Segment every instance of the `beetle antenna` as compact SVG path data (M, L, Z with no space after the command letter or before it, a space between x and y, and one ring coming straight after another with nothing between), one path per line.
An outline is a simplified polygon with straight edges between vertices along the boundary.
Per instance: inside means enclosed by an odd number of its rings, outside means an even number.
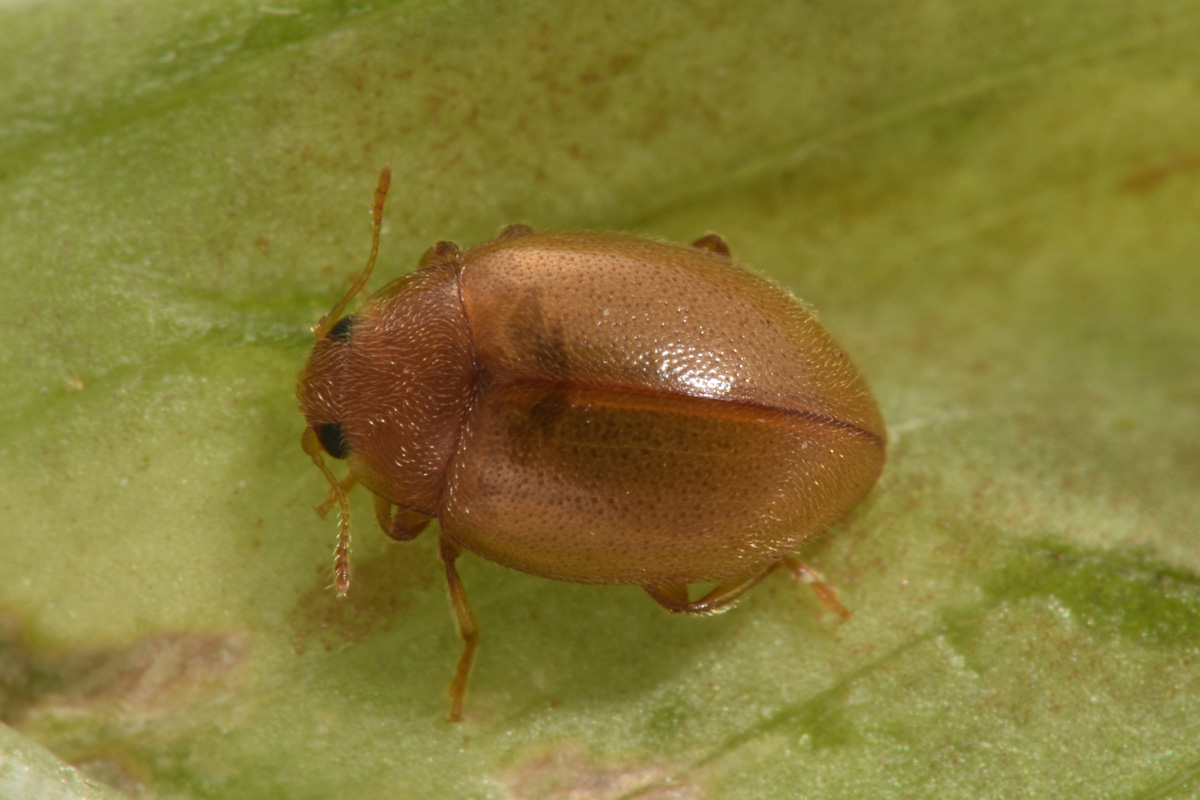
M341 484L325 464L320 451L320 443L314 428L308 427L302 436L301 446L325 476L330 485L331 499L339 508L339 533L334 552L334 583L330 585L336 588L338 599L347 596L350 580L350 509L346 493Z
M323 316L313 328L313 332L318 339L323 338L338 320L351 300L363 290L374 268L379 248L384 206L386 202L391 180L391 170L386 165L381 171L374 195L372 247L365 268L356 279L343 299L327 314Z

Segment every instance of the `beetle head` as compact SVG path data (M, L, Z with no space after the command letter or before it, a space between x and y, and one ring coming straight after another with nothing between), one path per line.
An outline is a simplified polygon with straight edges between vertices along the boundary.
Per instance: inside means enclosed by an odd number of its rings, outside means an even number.
M324 451L335 459L345 459L348 454L348 446L343 433L342 394L343 383L341 377L355 318L347 315L336 322L316 344L299 380L297 394L303 415Z
M403 276L376 293L352 315L334 322L317 342L298 383L298 400L312 436L308 447L345 461L354 477L375 494L411 510L432 511L441 492L443 473L459 436L476 377L468 327L457 288L458 264L437 264Z

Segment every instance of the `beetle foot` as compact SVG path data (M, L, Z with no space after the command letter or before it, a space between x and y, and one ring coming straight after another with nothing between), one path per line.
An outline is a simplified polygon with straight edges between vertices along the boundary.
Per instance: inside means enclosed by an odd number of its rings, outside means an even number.
M784 558L782 563L788 567L794 579L807 583L823 605L836 613L844 621L850 618L852 613L841 604L836 589L825 581L823 574L790 556Z

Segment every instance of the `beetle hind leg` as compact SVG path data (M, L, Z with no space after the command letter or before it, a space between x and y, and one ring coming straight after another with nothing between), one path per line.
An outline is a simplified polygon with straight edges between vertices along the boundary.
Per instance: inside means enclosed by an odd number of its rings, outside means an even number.
M808 584L820 602L844 620L852 615L840 602L836 590L824 580L820 573L792 557L788 556L763 569L739 575L722 582L698 600L690 602L686 583L644 586L645 591L661 606L672 613L685 613L701 615L717 614L729 609L743 594L780 566L787 566L793 578Z
M735 576L720 583L701 598L695 601L689 601L687 585L683 583L644 586L645 591L661 606L672 613L684 613L700 615L708 615L720 613L727 610L746 592L779 566L779 561L765 568Z
M820 572L788 555L780 563L788 567L794 579L807 583L821 603L845 620L851 616L851 612L840 603L836 589L825 581Z

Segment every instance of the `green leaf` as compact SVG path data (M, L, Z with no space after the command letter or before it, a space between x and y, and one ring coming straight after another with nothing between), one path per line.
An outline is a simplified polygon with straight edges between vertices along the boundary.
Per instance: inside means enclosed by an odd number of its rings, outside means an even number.
M30 741L115 791L66 788L62 797L845 797L1190 797L1200 790L1200 65L1200 10L1173 2L817 3L304 2L275 7L225 0L172 4L60 1L0 6L0 549L0 790L13 773L51 782L62 768ZM338 297L367 254L373 181L384 163L395 172L376 284L405 271L438 238L473 245L514 221L545 229L624 229L682 242L719 230L740 260L784 283L813 305L871 382L893 434L886 472L868 499L804 556L836 584L855 615L843 625L787 577L772 576L732 612L712 620L669 617L635 588L578 587L520 575L468 556L460 566L484 634L463 724L448 725L445 690L458 649L432 536L396 546L375 530L368 497L354 494L356 581L342 604L326 589L335 525L312 514L325 485L300 448L294 381L312 341L308 328Z

